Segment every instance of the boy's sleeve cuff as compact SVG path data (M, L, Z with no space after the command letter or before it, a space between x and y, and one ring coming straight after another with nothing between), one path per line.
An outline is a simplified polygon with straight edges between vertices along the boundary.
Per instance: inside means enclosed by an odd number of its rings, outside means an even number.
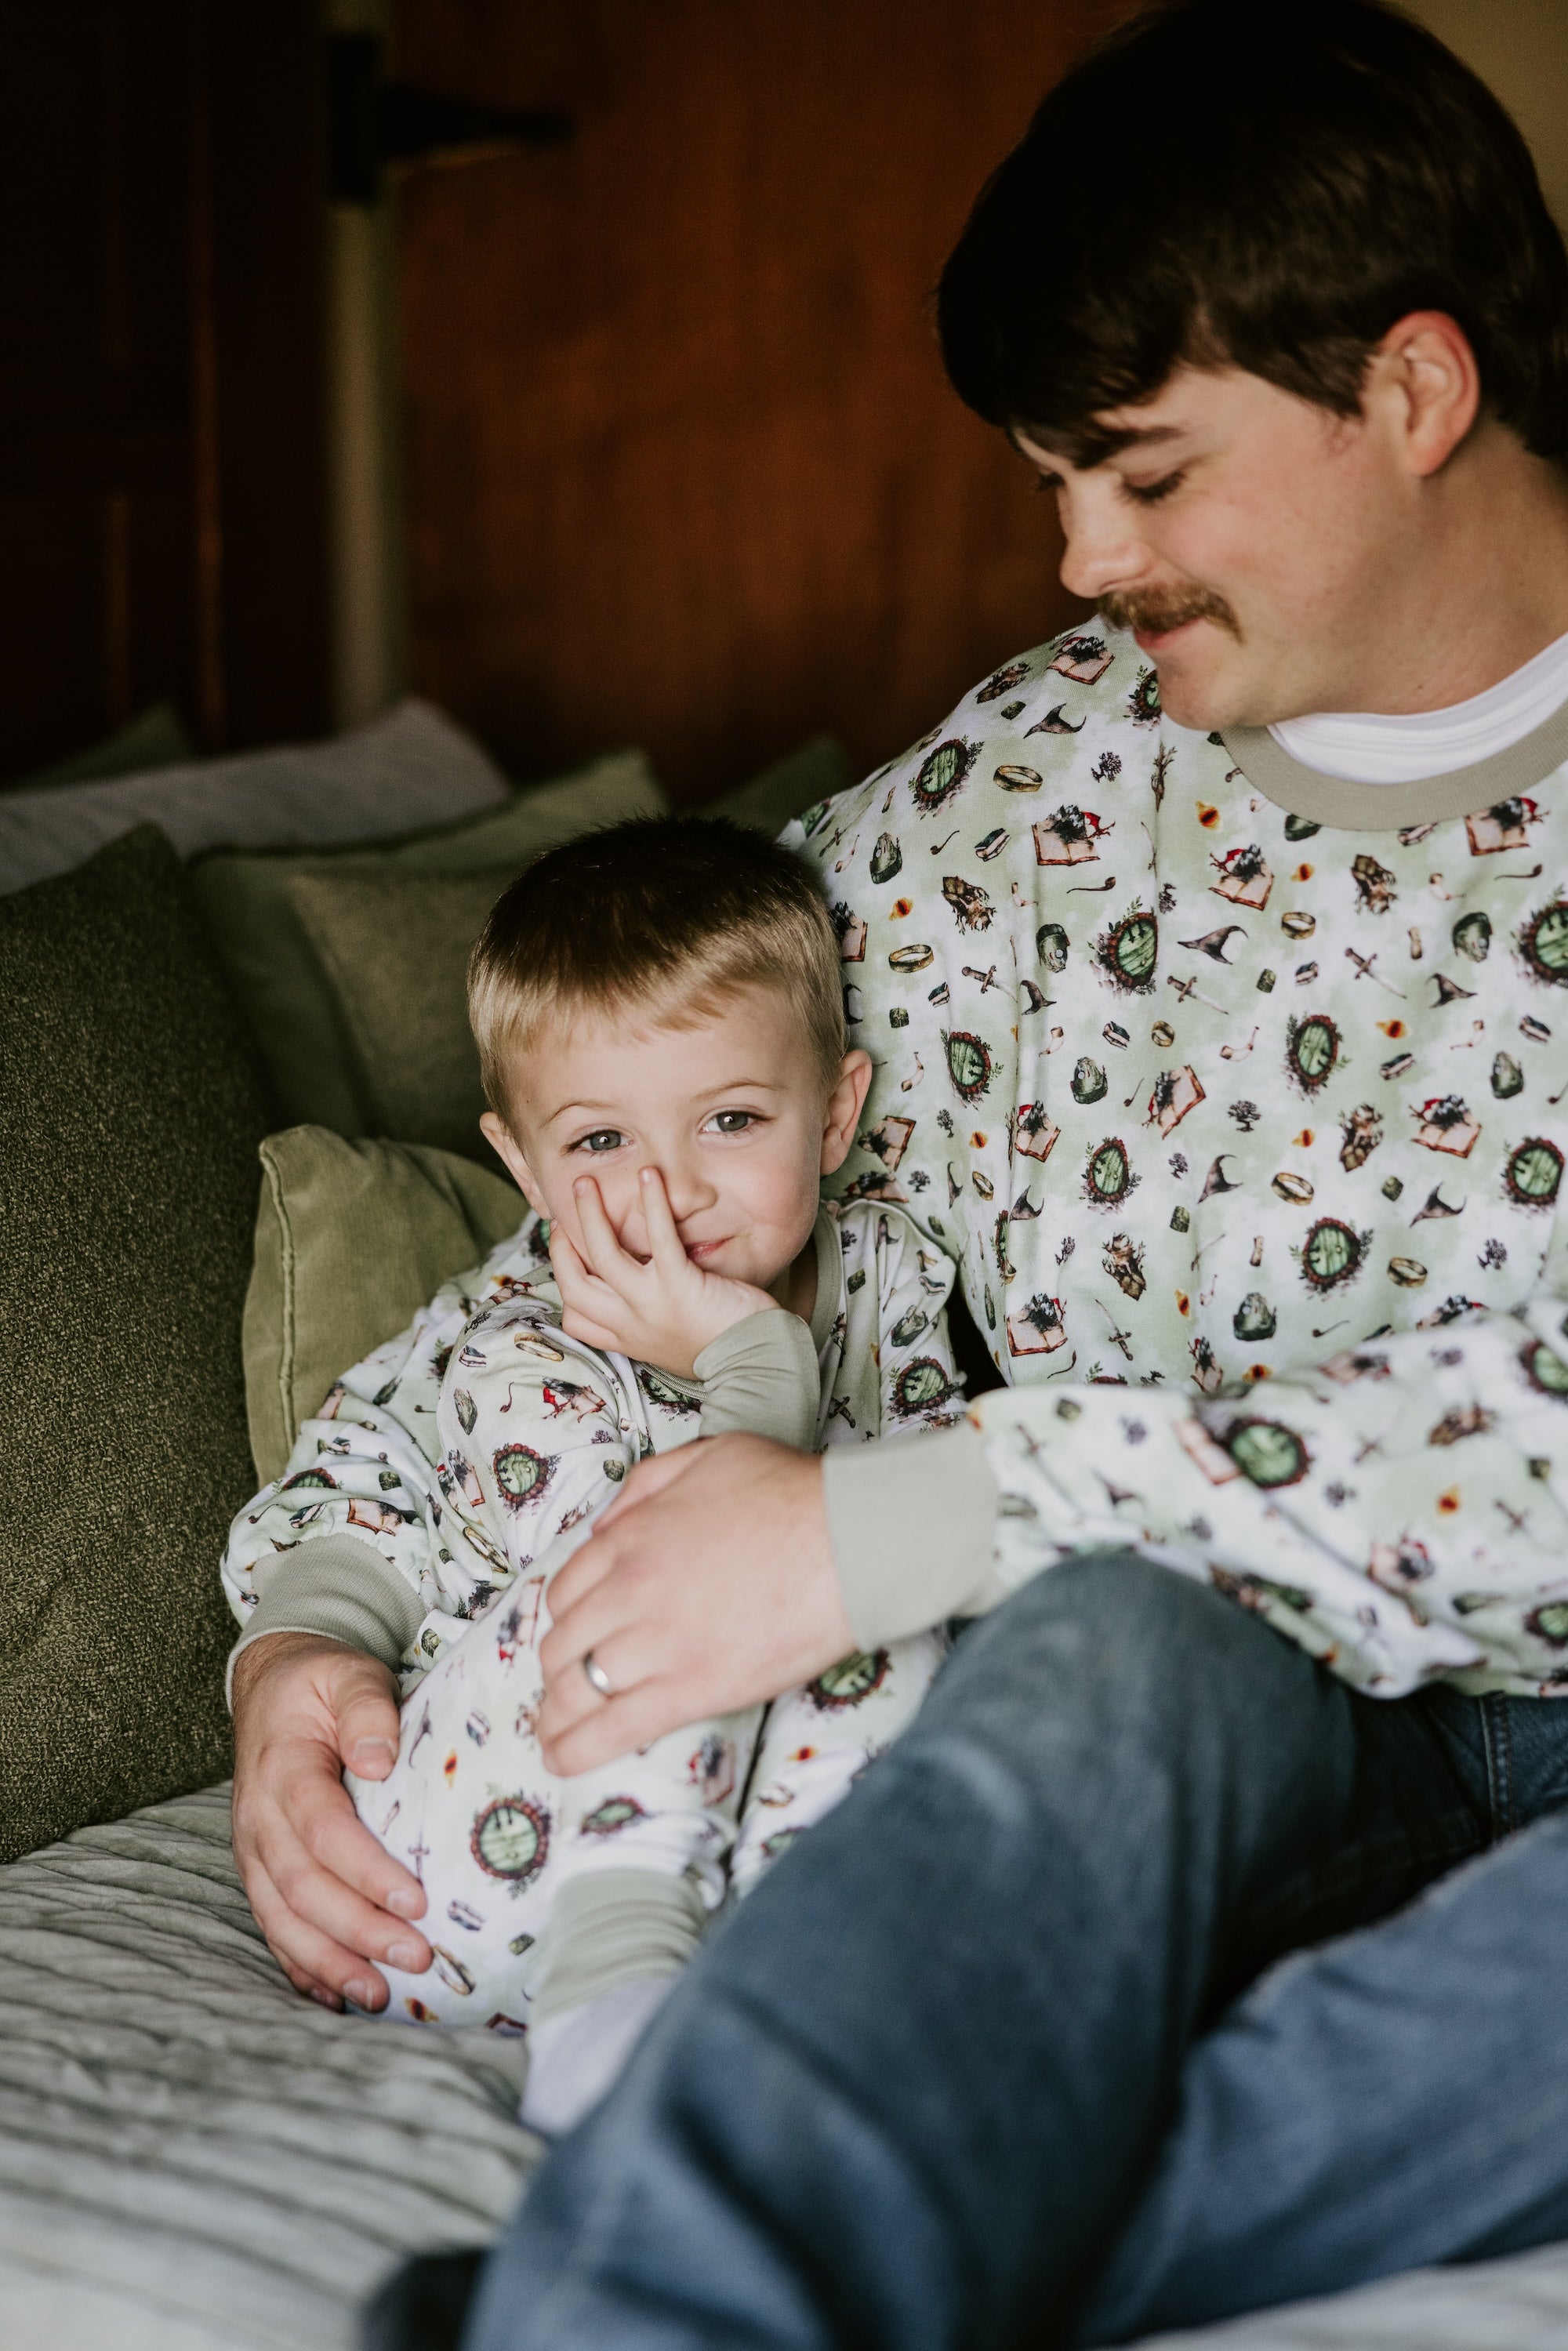
M919 1437L917 1441L833 1447L823 1456L825 1504L841 1589L857 1641L867 1650L926 1628L951 1616L984 1613L1006 1596L993 1558L999 1496L980 1434L966 1420L954 1429Z
M780 1308L759 1309L729 1327L703 1350L693 1367L705 1390L700 1431L704 1437L738 1431L768 1437L802 1451L814 1448L821 1393L821 1372L809 1327L800 1317Z
M395 1671L425 1615L419 1595L373 1545L351 1534L336 1533L306 1540L267 1569L258 1602L227 1661L226 1687L231 1705L234 1665L242 1651L275 1632L300 1632L335 1640L375 1657Z

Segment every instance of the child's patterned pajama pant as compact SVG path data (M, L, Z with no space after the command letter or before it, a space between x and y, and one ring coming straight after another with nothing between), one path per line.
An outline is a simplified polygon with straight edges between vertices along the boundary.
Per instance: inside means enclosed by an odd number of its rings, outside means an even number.
M645 1871L694 1886L706 1912L716 1910L728 1886L744 1894L802 1831L824 1815L913 1718L944 1655L944 1636L933 1632L842 1662L812 1683L758 1708L684 1729L609 1765L567 1780L545 1766L534 1729L542 1692L538 1647L549 1624L544 1586L578 1544L570 1537L443 1649L403 1702L399 1759L385 1782L345 1779L362 1820L424 1886L429 1907L418 1925L435 1949L433 1969L416 1977L386 1967L392 2017L521 2031L550 1961L549 1929L559 1888L569 1880L601 1871ZM550 2007L570 2004L552 1981Z

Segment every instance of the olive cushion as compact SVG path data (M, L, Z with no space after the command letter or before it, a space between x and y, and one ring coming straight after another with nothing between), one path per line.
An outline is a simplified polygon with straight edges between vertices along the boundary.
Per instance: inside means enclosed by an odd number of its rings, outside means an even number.
M496 1167L476 1130L481 1108L477 1058L467 1027L464 982L468 950L496 897L516 873L549 846L585 831L664 810L668 803L641 751L613 753L580 773L528 790L477 817L391 845L324 853L214 854L193 866L193 885L265 1056L282 1118L352 1135L377 1133L455 1147Z
M509 1178L436 1149L372 1139L347 1140L319 1126L302 1125L274 1134L261 1144L263 1184L256 1216L254 1267L244 1309L244 1357L251 1444L258 1485L281 1474L301 1421L314 1415L340 1374L406 1327L448 1279L482 1260L522 1225L528 1206Z
M0 900L0 1859L222 1777L229 1761L223 1667L233 1636L215 1572L229 1519L252 1490L240 1335L259 1185L256 1149L271 1121L264 1075L172 847L149 826L124 835L77 870Z
M859 778L845 749L833 737L821 736L806 741L745 784L691 812L724 818L776 837L789 821L817 803L847 789Z

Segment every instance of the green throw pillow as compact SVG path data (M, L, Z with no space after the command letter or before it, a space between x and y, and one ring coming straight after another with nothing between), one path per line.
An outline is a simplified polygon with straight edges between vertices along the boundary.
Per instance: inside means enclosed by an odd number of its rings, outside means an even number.
M546 848L582 831L667 810L667 802L643 753L633 750L613 754L580 773L522 793L499 810L390 847L309 852L216 853L192 866L193 884L266 1059L280 1112L289 1122L324 1125L343 1135L361 1134L382 1124L365 1091L352 1030L304 918L295 884L302 880L411 874L493 874L492 902L507 880ZM449 1103L438 1116L439 1138L421 1123L414 1139L443 1140L451 1130ZM485 1147L470 1130L461 1147L477 1155Z
M345 1140L318 1126L299 1126L270 1136L260 1145L264 1184L256 1225L254 1266L245 1306L244 1345L246 1403L256 1474L264 1484L281 1473L301 1421L313 1414L342 1371L406 1326L449 1277L479 1262L522 1223L528 1206L510 1181L442 1151L373 1140Z
M850 788L858 779L846 750L835 738L824 736L810 739L737 789L700 806L694 813L725 817L777 837L786 824L807 809Z
M218 1585L217 1563L230 1518L253 1490L240 1337L258 1191L256 1150L271 1122L264 1075L172 847L150 826L124 835L76 870L0 900L0 1860L222 1777L230 1761L223 1669L235 1633Z
M377 1134L464 1154L498 1170L477 1123L486 1107L477 1050L467 1019L465 977L469 954L496 901L515 876L515 866L468 874L354 871L298 875L290 885L293 907L335 991L368 1127Z
M287 886L292 907L330 982L346 1037L364 1125L371 1132L468 1155L497 1166L477 1129L485 1107L477 1054L467 1023L465 984L468 955L493 905L517 870L515 863L463 872L341 857L294 873ZM846 754L825 737L807 745L725 800L702 809L776 834L800 810L844 788L852 778ZM465 840L495 836L501 820L492 818L466 829Z
M12 779L3 789L37 789L71 783L118 779L193 761L197 748L172 703L164 702L152 705L107 737L37 772Z

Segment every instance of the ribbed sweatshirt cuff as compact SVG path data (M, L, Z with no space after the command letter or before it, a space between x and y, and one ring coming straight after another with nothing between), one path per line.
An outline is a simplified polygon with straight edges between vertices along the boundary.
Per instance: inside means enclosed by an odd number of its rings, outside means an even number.
M780 1308L760 1309L727 1328L698 1355L694 1368L705 1389L700 1432L704 1437L738 1430L767 1437L804 1451L814 1447L820 1404L821 1374L810 1331L800 1317Z
M532 2011L533 2022L598 1997L623 1982L676 1973L695 1952L708 1920L699 1889L688 1879L636 1868L601 1869L568 1880L559 1887L550 1919L549 1959Z
M867 1650L928 1627L951 1616L984 1613L1006 1595L992 1561L999 1497L980 1434L967 1420L952 1430L863 1446L833 1447L823 1456L825 1505L841 1590L858 1642Z
M304 1540L296 1549L277 1555L274 1564L258 1566L259 1599L228 1659L226 1683L231 1707L234 1666L240 1654L259 1640L279 1632L300 1632L335 1640L375 1657L395 1671L426 1614L418 1594L373 1545L354 1535L339 1532Z

